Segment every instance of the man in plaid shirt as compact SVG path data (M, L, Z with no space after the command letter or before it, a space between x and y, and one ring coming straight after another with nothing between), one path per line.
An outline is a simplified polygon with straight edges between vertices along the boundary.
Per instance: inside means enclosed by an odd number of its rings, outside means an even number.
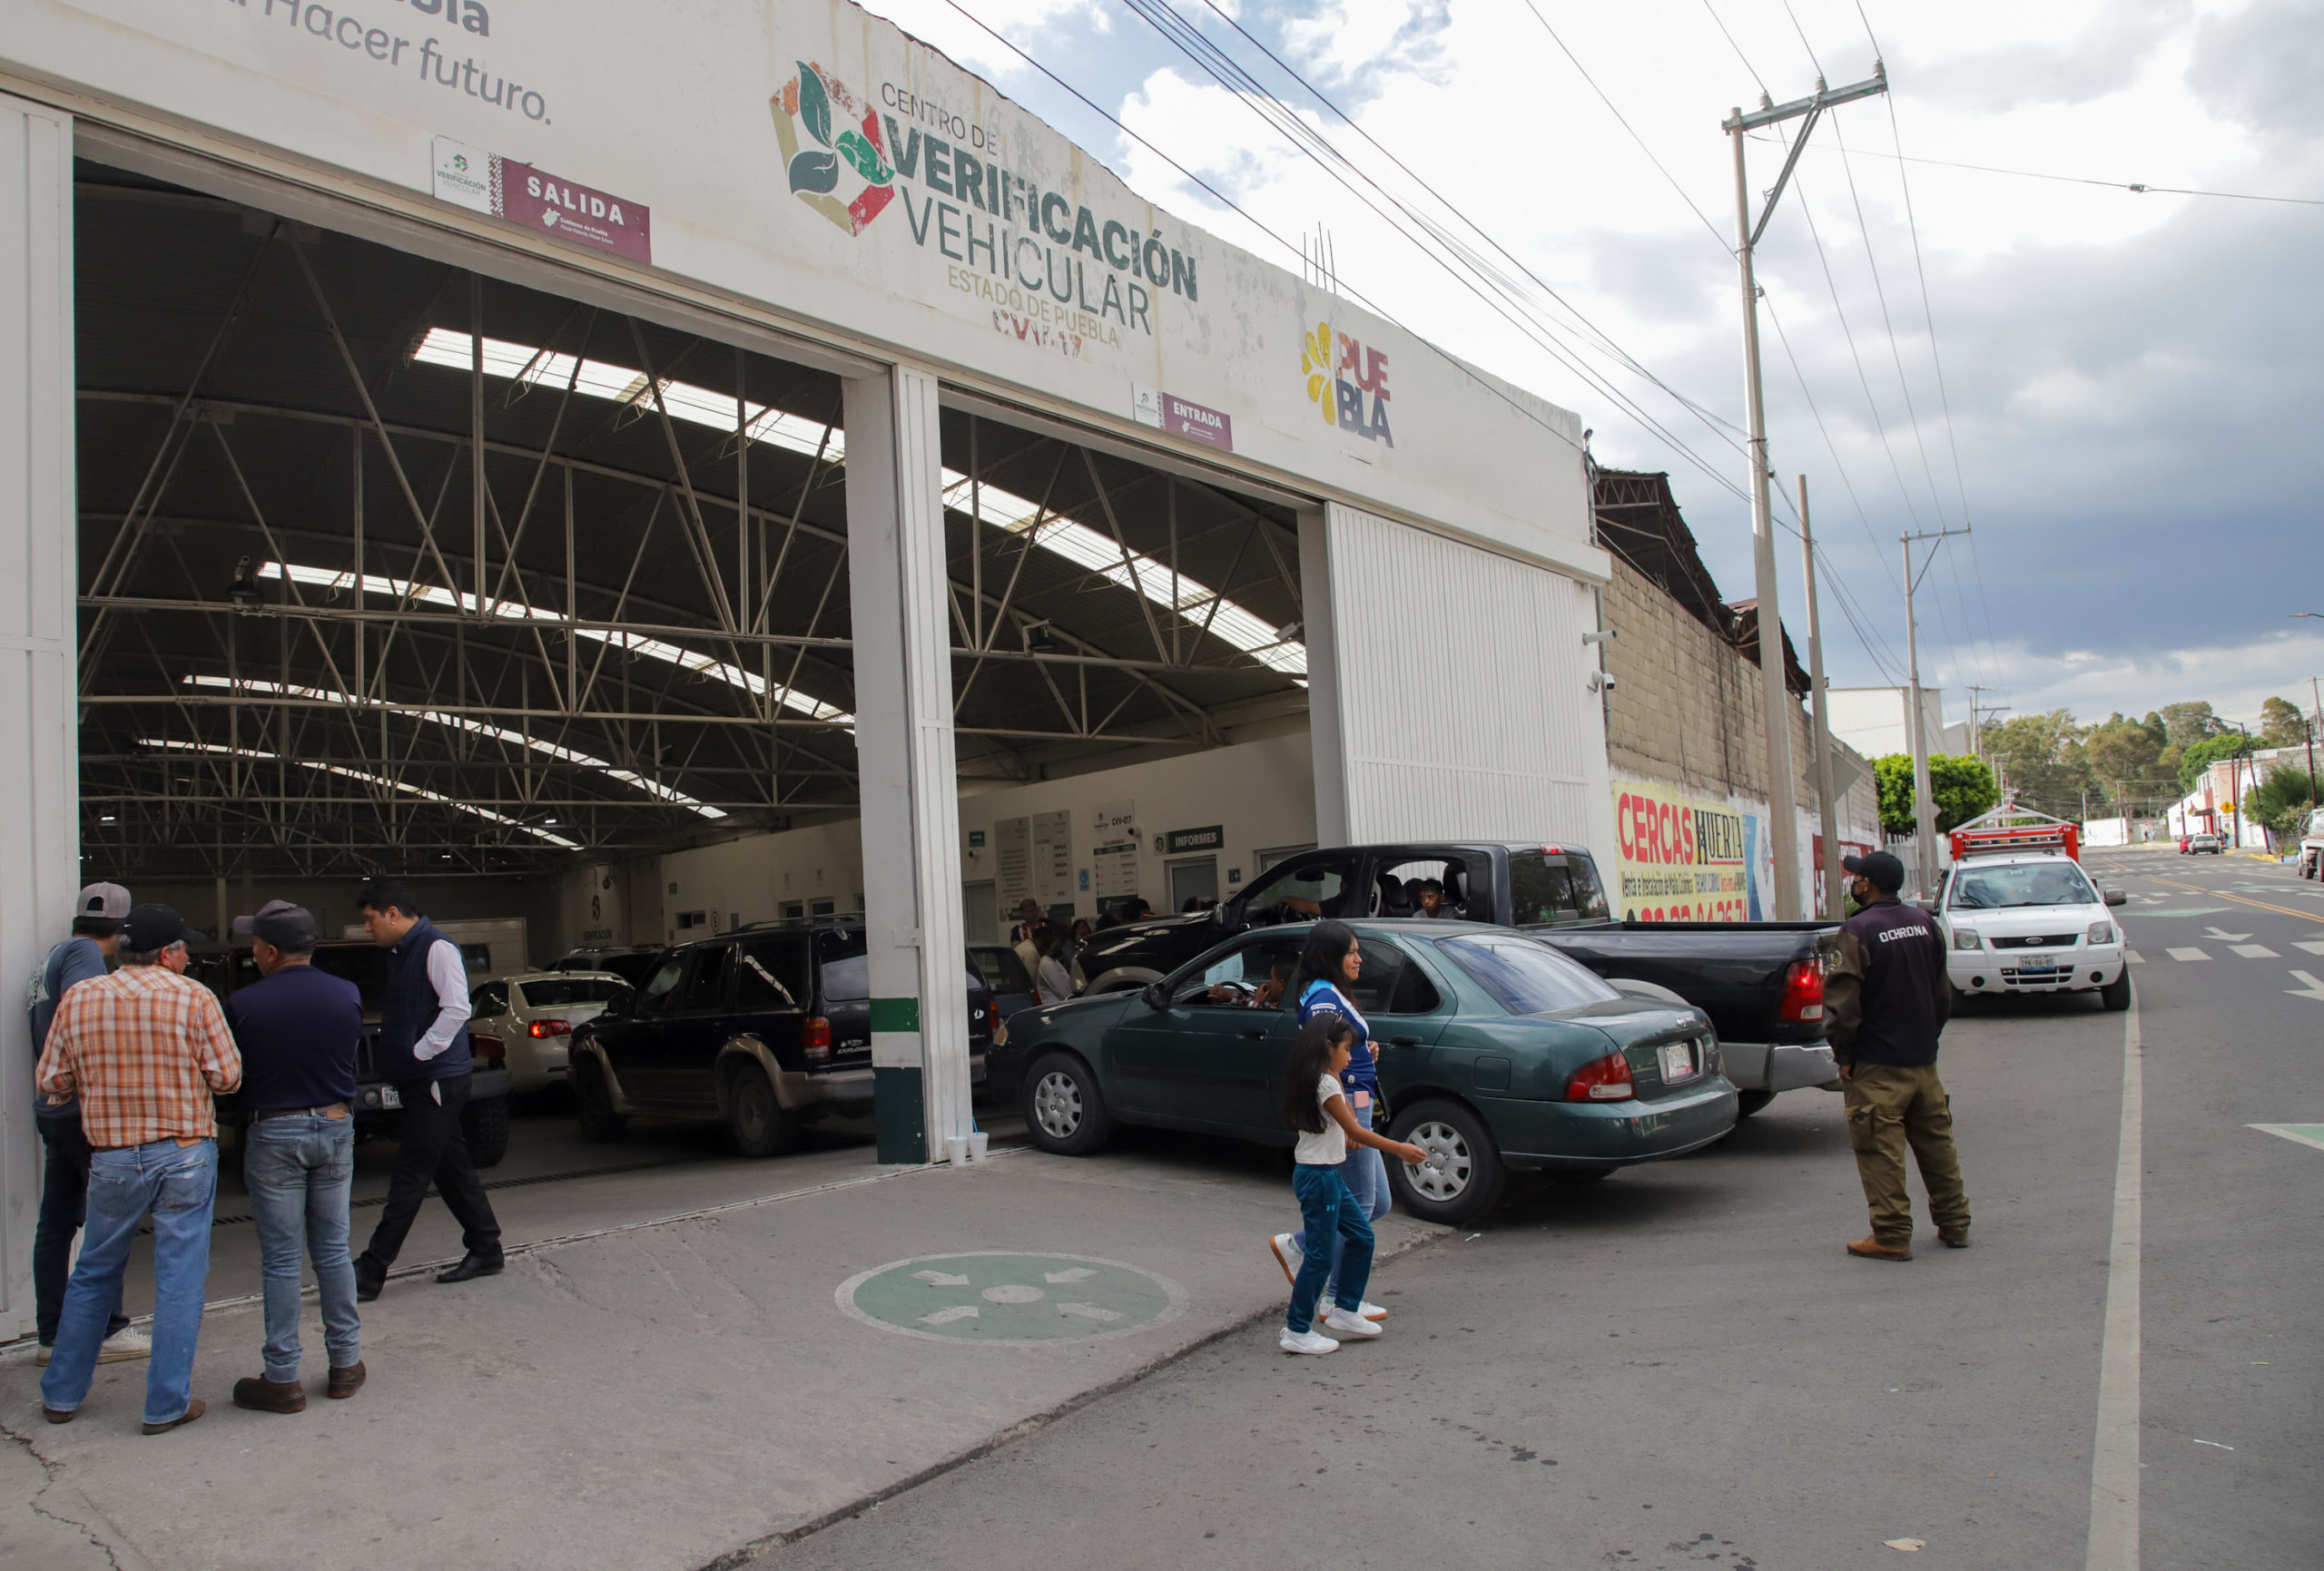
M156 1300L143 1432L155 1435L200 1419L205 1405L189 1392L206 1283L217 1166L213 1092L231 1092L241 1085L241 1062L217 1001L206 987L184 977L187 928L173 908L147 904L127 913L116 954L120 970L74 985L59 1004L37 1066L37 1085L51 1095L77 1094L92 1156L83 1248L68 1285L51 1361L40 1383L44 1415L51 1423L69 1422L89 1390L110 1310L118 1301L126 1262L142 1220L152 1213Z

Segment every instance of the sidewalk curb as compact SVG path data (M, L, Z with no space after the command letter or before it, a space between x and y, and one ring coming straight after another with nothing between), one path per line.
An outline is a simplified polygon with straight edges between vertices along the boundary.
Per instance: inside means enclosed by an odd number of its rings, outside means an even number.
M1039 1431L1085 1408L1128 1389L1195 1354L1226 1340L1282 1312L1282 1305L1272 1302L1182 1346L1160 1354L1126 1372L1029 1417L918 1471L793 1527L771 1533L703 1563L694 1571L740 1571L770 1551L786 1547L897 1497ZM1375 1257L1375 1266L1462 1236L1460 1228L1423 1224L1433 1230Z

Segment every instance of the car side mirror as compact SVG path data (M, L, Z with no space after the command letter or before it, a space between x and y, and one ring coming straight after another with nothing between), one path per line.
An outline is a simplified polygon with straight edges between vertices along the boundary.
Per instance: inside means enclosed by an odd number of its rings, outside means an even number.
M1146 986L1141 991L1141 998L1148 1008L1158 1011L1167 1007L1167 995L1161 983L1153 983Z
M1937 901L1935 898L1915 898L1910 903L1915 907L1926 911L1935 912L1937 908Z
M2104 905L2111 907L2120 907L2127 904L2127 893L2121 889L2108 889L2103 892Z

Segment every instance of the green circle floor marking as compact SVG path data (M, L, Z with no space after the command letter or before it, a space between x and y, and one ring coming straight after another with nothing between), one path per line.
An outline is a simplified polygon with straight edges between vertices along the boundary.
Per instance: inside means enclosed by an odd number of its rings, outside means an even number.
M927 1340L958 1343L1029 1343L1097 1340L1153 1329L1182 1314L1187 1295L1178 1284L1133 1266L1095 1257L1000 1252L976 1252L914 1257L878 1266L850 1278L835 1291L835 1303L842 1312L869 1325Z

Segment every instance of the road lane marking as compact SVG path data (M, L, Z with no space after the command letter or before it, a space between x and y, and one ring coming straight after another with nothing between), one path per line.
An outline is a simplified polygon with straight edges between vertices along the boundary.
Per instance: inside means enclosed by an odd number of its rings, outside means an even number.
M2211 926L2204 930L2201 937L2232 945L2246 942L2254 936L2250 933L2230 933L2216 926Z
M2312 954L2324 955L2324 940L2294 940L2295 947L2302 950Z
M2208 952L2199 947L2166 948L2166 952L2173 958L2183 962L2204 961L2211 958Z
M2324 1002L2324 982L2319 982L2318 977L2305 970L2294 970L2290 973L2294 978L2304 984L2303 987L2285 990L2289 995L2307 997Z
M2141 1261L2142 1207L2142 1054L2138 1000L2134 992L2125 1024L2124 1059L2112 1227L2094 1441L2085 1571L2139 1571L2141 1562L2140 1494L2141 1390Z
M2247 1127L2272 1134L2324 1152L2324 1124L2250 1124Z
M2186 892L2228 899L2240 904L2293 917L2304 920L2312 920L2314 912L2277 905L2223 890L2208 889L2196 886L2171 883L2170 887L2180 889ZM2169 883L2171 881L2159 879L2157 881Z
M2280 958L2278 952L2263 944L2247 943L2231 946L2233 952L2240 957L2260 958Z
M2126 953L2126 959L2128 964L2142 964L2146 963L2143 956L2134 949L2128 949Z

